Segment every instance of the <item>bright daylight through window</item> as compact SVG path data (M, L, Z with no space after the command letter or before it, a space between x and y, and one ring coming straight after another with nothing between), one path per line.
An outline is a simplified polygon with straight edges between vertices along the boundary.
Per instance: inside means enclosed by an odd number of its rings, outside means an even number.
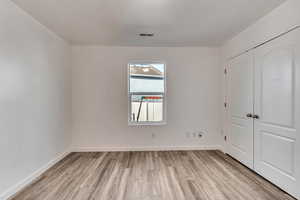
M165 79L166 75L165 70L165 64L161 63L131 63L128 68L129 72L128 90L129 94L129 124L134 125L141 125L139 124L148 125L155 125L164 124L165 122L166 111L165 106L165 94L166 86Z

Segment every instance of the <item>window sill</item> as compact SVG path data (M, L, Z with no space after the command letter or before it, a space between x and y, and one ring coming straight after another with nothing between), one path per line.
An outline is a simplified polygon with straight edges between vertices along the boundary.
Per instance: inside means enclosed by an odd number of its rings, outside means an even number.
M167 125L167 122L163 121L161 122L142 122L140 123L128 122L128 126L132 127L137 126L162 126Z

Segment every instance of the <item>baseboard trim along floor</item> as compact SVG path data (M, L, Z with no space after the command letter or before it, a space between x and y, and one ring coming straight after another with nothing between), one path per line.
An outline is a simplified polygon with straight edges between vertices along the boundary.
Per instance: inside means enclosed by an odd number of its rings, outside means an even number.
M223 149L221 145L208 145L204 146L155 146L135 147L76 147L72 149L72 152L118 152L137 151L184 151L203 150L219 150L223 152Z

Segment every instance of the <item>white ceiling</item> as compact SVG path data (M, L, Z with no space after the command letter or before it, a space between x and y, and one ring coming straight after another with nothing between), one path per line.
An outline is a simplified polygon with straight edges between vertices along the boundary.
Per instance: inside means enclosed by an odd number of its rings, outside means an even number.
M285 1L286 0L11 0L14 2L43 24L67 40L75 44L90 44L130 46L215 46L221 44ZM142 38L137 34L146 32L156 34L151 38Z

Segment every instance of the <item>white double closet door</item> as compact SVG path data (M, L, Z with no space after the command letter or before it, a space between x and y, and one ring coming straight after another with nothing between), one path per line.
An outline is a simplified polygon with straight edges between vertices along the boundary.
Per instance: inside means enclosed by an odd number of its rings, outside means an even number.
M234 59L229 63L227 80L228 86L227 94L228 102L228 140L227 151L230 155L295 197L300 198L300 30L295 30L283 36L265 44Z

